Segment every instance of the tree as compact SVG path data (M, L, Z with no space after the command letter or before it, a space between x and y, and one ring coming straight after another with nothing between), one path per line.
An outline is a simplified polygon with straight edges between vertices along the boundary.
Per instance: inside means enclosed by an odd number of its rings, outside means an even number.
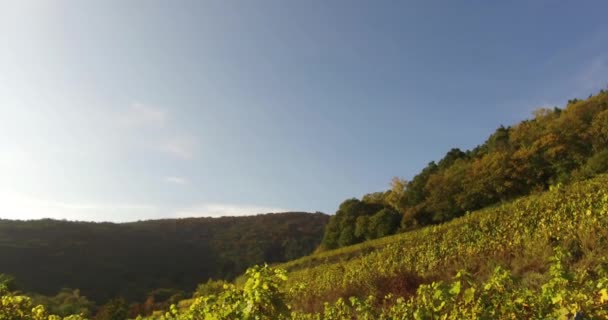
M390 184L390 189L386 195L386 203L396 210L403 213L407 206L407 189L408 183L405 179L394 177Z
M342 247L350 245L357 243L361 241L359 237L355 236L355 229L353 225L344 225L340 233L340 236L338 240L338 244L341 248Z
M340 236L341 227L340 218L337 212L335 216L331 217L328 223L325 228L325 231L322 242L323 247L327 249L333 249L338 247L338 239Z
M502 124L488 139L485 143L486 148L487 152L491 152L499 150L506 150L509 146L509 133L510 129L509 127L505 128Z
M600 150L608 147L608 108L595 116L588 131L593 148L596 152Z
M490 204L509 199L518 193L519 186L513 178L513 169L510 161L511 159L508 151L496 150L472 160L469 172L465 176L461 182L463 186L462 190L456 197L457 205L464 211L470 211L479 209Z
M128 314L129 310L129 307L126 301L122 298L116 298L111 300L101 307L101 308L95 317L96 320L122 320L127 319Z
M443 159L439 161L438 166L440 169L444 169L449 167L459 159L463 159L467 157L467 154L458 148L452 148L451 150L447 152Z
M15 278L11 276L4 274L0 273L0 287L3 287L5 290L10 291L16 291L17 289Z
M428 195L425 201L425 207L432 215L433 222L442 222L458 216L464 212L462 208L457 205L456 197L462 193L463 189L462 181L466 178L469 173L470 167L470 163L463 159L457 159L451 166L444 170L429 177L426 187L426 191Z
M362 201L371 204L375 204L386 205L387 203L386 199L390 191L386 191L384 192L376 192L367 194L362 197Z
M375 203L368 203L355 198L350 198L341 203L339 208L335 215L331 217L329 222L326 228L326 232L323 241L324 248L331 249L341 247L357 243L366 239L366 233L361 229L356 232L357 218L364 216L371 216L385 207L384 205Z
M81 314L85 316L90 316L90 310L94 307L94 303L90 301L87 297L83 296L78 289L63 288L54 296L41 296L37 295L33 297L34 304L38 304L46 306L49 312L55 314L62 316L67 316L73 314Z
M389 208L386 208L381 210L369 218L369 223L368 228L369 232L373 238L378 238L390 235L395 233L399 227L402 215L395 211Z
M355 199L346 200L329 223L326 234L327 242L335 248L348 243L354 243L396 232L392 223L382 225L379 212L384 209L396 211L401 214L400 231L409 231L430 224L444 222L471 211L533 192L545 190L551 185L569 182L571 178L584 179L608 171L608 135L608 94L602 92L585 100L570 100L566 108L547 108L535 110L533 118L508 127L500 126L483 144L465 152L457 148L450 149L438 163L431 162L408 182L395 177L386 191L366 194L362 199L364 204ZM365 204L374 204L379 207L363 209Z
M368 216L360 216L356 219L355 232L355 236L359 238L364 238L368 240L372 239L371 235L369 231L369 225L370 217Z
M574 175L576 179L582 180L583 179L587 179L599 174L608 172L608 148L597 153L588 160L586 164L577 170Z

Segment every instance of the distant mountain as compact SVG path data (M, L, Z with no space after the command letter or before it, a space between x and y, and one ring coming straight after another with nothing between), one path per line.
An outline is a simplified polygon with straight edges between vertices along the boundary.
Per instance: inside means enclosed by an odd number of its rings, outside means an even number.
M196 218L156 220L120 224L60 221L47 219L30 221L0 220L0 272L14 276L21 290L51 295L62 288L79 288L83 294L99 303L116 296L122 296L130 300L141 299L152 290L162 288L193 290L197 284L211 278L230 279L244 271L247 267L265 262L270 263L286 261L309 254L319 245L329 216L319 213L288 212L244 217Z

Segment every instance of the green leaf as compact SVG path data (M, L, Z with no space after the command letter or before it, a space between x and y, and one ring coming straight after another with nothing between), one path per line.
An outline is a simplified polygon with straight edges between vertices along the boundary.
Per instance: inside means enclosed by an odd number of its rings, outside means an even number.
M461 283L460 281L456 281L452 286L449 292L453 295L458 295L460 293L461 289Z
M552 303L555 304L562 302L563 298L561 295L562 294L557 294L556 296L552 297Z
M464 293L464 302L467 304L471 303L474 299L475 292L475 288L471 287L471 288L466 289Z

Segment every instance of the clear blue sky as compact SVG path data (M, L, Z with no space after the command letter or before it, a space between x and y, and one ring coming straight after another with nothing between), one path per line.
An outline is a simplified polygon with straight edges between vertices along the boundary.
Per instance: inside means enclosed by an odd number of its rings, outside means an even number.
M608 1L507 1L25 1L0 2L0 217L25 219L47 217L87 220L128 221L149 218L236 214L290 210L334 212L343 199L386 189L392 176L410 178L432 160L439 160L452 146L467 150L481 143L497 126L514 124L539 107L563 106L569 98L588 96L608 84Z

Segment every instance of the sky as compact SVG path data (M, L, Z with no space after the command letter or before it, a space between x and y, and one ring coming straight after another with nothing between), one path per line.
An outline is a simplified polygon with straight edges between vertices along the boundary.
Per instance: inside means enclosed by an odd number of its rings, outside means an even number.
M542 0L508 1L282 1L151 1L1 0L0 11L0 219L57 219L124 222L147 219L248 214L289 211L319 211L332 214L343 200L386 189L392 177L411 178L429 162L439 160L451 148L470 149L482 143L499 125L510 125L530 117L533 110L543 107L564 106L568 99L585 97L608 85L608 1L564 1Z

